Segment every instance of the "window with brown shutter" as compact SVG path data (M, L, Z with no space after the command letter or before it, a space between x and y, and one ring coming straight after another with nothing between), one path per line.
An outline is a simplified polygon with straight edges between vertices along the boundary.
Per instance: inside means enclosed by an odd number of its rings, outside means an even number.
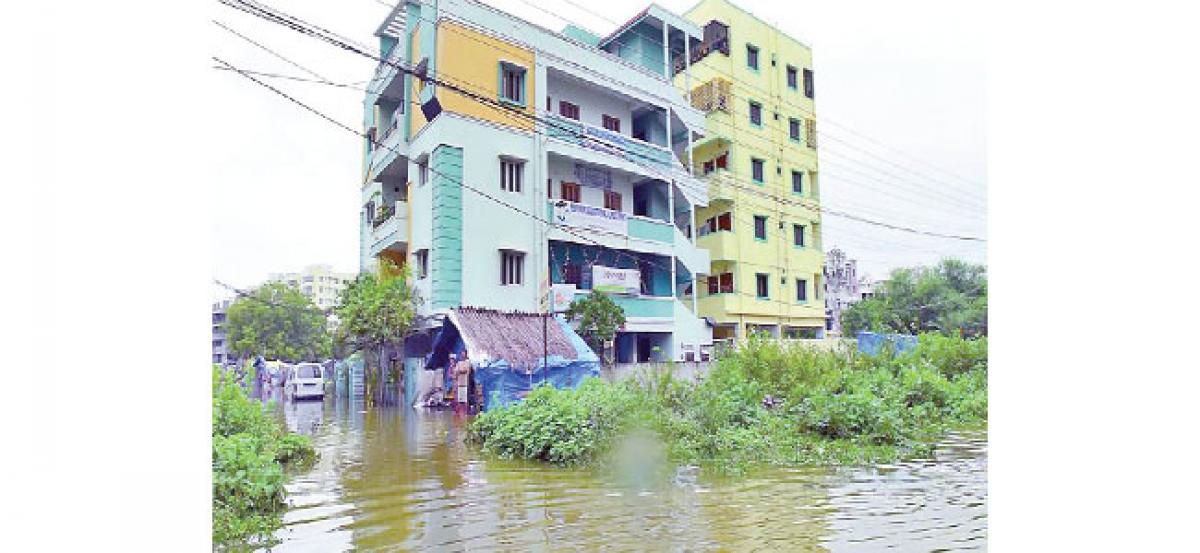
M608 130L616 132L620 132L620 118L614 117L604 114L602 118L603 127Z
M617 211L621 211L622 207L622 198L620 193L612 191L606 190L604 194L604 207L607 209Z
M725 213L721 214L717 217L717 223L716 230L727 231L732 231L732 216L730 212Z
M724 273L720 275L720 293L733 293L734 289L733 274L731 273Z
M708 288L708 294L715 294L719 293L719 277L716 275L712 275L707 278Z
M570 102L564 100L560 100L559 105L559 110L561 116L576 120L580 120L580 110L579 106Z
M581 201L581 189L580 184L562 181L561 186L561 196L563 200L578 203Z
M716 158L716 167L720 169L727 169L728 163L728 153L723 153Z

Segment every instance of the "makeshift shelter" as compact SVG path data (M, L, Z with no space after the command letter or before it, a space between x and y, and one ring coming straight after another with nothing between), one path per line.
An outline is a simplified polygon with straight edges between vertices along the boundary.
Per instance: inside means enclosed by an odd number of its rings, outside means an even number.
M465 352L475 371L475 381L482 389L484 399L482 409L487 410L520 400L535 386L547 383L557 388L574 389L588 376L599 376L599 358L565 321L552 317L545 321L545 341L543 341L543 314L507 312L464 307L451 309L433 340L425 368L431 370L446 368L449 354ZM445 379L446 390L452 389L452 371L447 370Z
M857 345L860 352L875 356L882 351L890 351L895 354L903 353L911 350L916 347L918 340L917 336L906 334L883 334L866 331L860 331L857 335Z

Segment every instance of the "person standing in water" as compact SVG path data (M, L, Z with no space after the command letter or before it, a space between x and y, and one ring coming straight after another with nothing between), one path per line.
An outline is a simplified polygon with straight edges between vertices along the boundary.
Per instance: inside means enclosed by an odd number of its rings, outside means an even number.
M469 412L469 391L470 379L472 368L470 363L464 353L456 365L454 370L456 390L456 396L455 409L456 413L465 414Z

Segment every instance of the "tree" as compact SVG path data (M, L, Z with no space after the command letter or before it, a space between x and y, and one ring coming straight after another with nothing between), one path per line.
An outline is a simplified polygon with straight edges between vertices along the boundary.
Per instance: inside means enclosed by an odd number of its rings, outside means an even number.
M604 344L613 339L617 329L624 325L626 321L623 309L619 306L605 293L593 290L591 294L573 301L565 314L568 321L579 320L579 333L593 350L599 352L604 358Z
M289 362L318 361L329 356L331 351L331 343L323 312L296 289L279 282L272 282L263 285L238 299L227 310L227 334L231 350L243 358L257 354L265 357Z
M342 291L340 304L335 310L339 322L334 338L335 345L340 352L364 351L368 369L378 371L381 367L379 361L381 354L403 344L404 339L411 333L417 319L417 309L422 301L415 289L410 285L407 271L386 260L381 260L382 265L379 274L363 273ZM381 375L375 372L376 379Z
M936 332L972 336L987 336L987 288L986 267L952 259L947 259L932 267L899 268L892 271L889 279L875 297L851 305L842 315L842 325L848 335L864 330L915 334L923 332Z

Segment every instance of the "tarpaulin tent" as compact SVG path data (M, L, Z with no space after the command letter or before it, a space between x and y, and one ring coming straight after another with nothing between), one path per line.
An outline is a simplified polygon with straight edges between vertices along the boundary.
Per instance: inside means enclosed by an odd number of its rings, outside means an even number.
M916 347L917 343L917 337L913 335L903 334L882 334L865 331L860 331L857 336L857 345L859 351L873 356L883 350L887 343L893 353L903 353Z
M426 369L446 368L449 354L465 352L475 371L476 384L482 387L484 402L482 409L486 410L520 400L534 386L547 383L557 388L575 388L588 376L599 376L599 358L566 322L553 317L548 320L543 342L543 316L539 314L496 311L466 307L452 309L434 339L425 365ZM446 390L452 389L453 374L449 369L446 373Z

